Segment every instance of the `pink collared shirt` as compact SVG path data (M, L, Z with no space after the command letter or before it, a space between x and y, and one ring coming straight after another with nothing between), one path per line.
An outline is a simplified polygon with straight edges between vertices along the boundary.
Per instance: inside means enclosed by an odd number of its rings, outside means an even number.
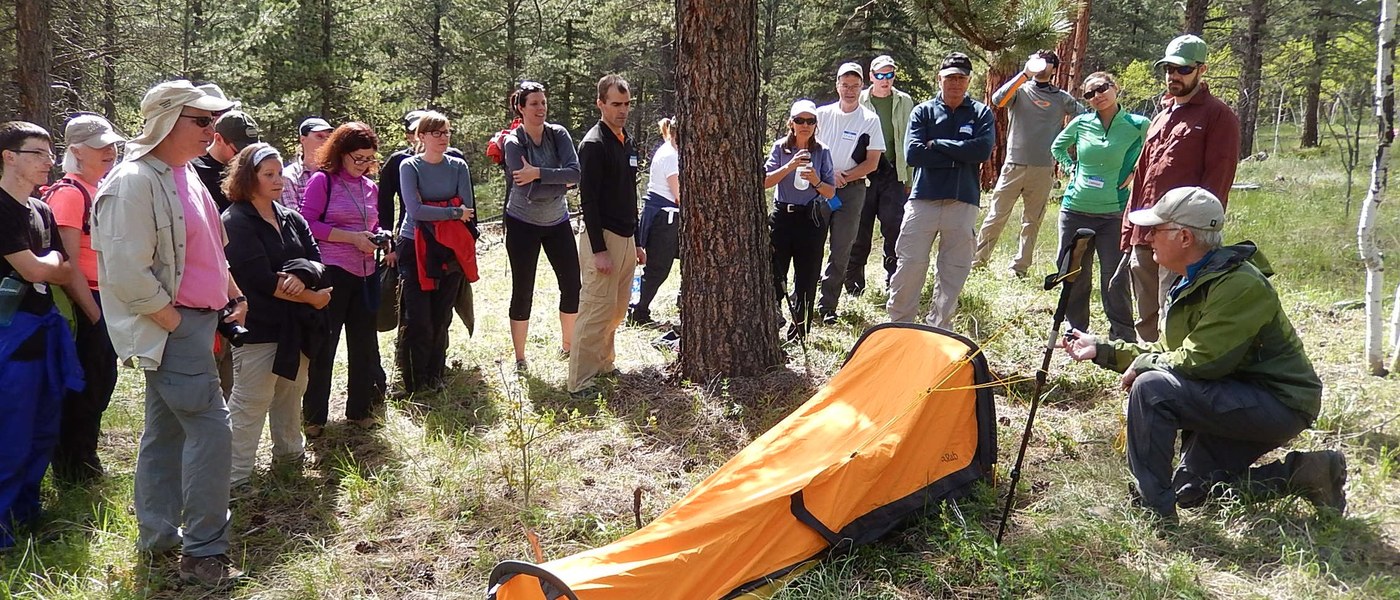
M208 192L188 164L171 167L177 193L182 204L186 230L185 245L185 265L176 269L183 269L175 299L176 306L203 309L222 309L228 302L228 268L223 246L222 224L216 205Z

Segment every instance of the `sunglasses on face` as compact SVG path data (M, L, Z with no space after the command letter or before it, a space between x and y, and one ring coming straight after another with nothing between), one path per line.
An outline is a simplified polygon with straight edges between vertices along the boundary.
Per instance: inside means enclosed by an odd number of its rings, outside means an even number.
M204 128L209 127L218 118L215 116L200 116L182 114L178 117L192 120L197 127Z
M1192 74L1197 69L1199 65L1195 65L1179 66L1167 64L1168 65L1163 65L1162 69L1164 74L1169 75L1174 72L1177 74L1184 76Z
M879 72L873 73L873 77L878 80L890 80L894 79L895 75L895 71L891 71L883 73Z
M1098 95L1107 91L1113 87L1113 84L1109 82L1105 82L1084 92L1081 96L1086 100L1091 100Z
M816 125L818 121L815 117L793 117L792 120L794 124L799 125Z
M353 164L357 165L362 165L377 162L378 158L373 156L369 157L359 157L352 155L347 156Z

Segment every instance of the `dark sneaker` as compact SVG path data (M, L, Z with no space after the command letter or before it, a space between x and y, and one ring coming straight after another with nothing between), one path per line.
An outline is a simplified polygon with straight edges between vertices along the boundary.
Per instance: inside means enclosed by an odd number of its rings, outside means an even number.
M866 289L866 285L864 281L847 281L845 284L845 290L848 295L856 297L862 296Z
M1311 502L1317 509L1330 508L1343 515L1347 505L1344 488L1347 476L1345 456L1341 452L1328 450L1311 452L1291 452L1284 461L1289 467L1289 485L1291 490Z
M232 565L232 561L224 554L203 557L182 556L180 560L179 574L182 581L189 584L195 584L205 588L214 590L225 589L243 577L244 573Z
M652 325L654 321L649 313L642 313L634 311L629 311L627 318L627 326L642 327Z
M838 320L838 314L834 311L820 311L820 318L823 325L832 326L837 324Z
M528 371L528 361L523 358L515 360L515 371L522 374Z

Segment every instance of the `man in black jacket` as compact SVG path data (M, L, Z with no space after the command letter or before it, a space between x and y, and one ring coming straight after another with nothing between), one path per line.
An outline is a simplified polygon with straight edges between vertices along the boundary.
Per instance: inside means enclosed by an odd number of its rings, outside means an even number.
M569 364L568 391L579 396L591 394L595 376L615 371L615 332L627 314L631 283L636 265L645 263L645 250L636 246L634 238L638 222L636 181L639 154L624 127L631 107L631 95L627 82L613 73L599 80L597 103L602 119L583 137L578 150L581 173L579 189L585 229L579 236L578 244L582 289Z

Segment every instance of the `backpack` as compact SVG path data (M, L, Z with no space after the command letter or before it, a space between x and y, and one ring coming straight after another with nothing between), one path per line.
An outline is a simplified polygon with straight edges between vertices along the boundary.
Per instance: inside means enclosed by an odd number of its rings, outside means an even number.
M521 120L516 118L504 129L492 135L492 136L486 147L485 153L494 164L500 165L504 163L505 158L502 144L505 136L511 135L516 127L521 125Z
M84 235L90 235L90 222L93 199L85 186L79 182L66 176L64 176L53 184L41 189L41 200L49 205L52 194L59 190L68 187L77 188L84 200L84 207L81 230Z

